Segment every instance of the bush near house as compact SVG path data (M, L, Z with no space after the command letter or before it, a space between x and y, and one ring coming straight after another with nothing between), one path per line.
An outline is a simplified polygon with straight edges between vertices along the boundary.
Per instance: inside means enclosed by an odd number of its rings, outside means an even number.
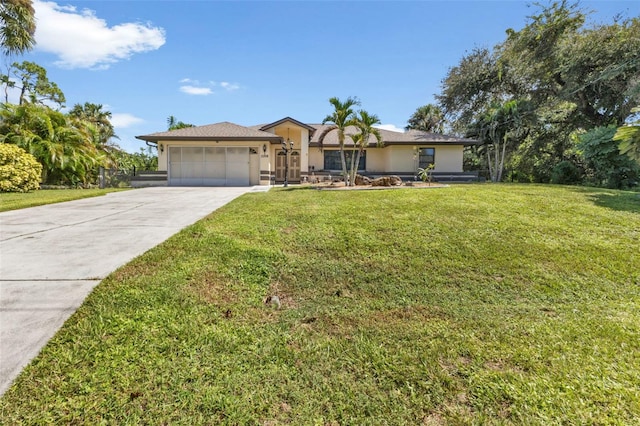
M27 192L39 189L39 185L42 171L42 165L38 163L35 157L16 145L3 143L0 146L0 192Z

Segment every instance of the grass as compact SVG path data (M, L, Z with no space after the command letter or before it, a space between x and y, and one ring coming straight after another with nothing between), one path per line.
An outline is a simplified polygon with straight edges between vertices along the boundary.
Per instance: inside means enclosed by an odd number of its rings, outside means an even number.
M526 185L476 185L434 189L342 192L293 189L247 194L130 263L104 280L1 399L0 412L6 424L416 424L640 424L640 200L638 193L566 187ZM262 302L270 294L278 294L283 305L279 310Z
M120 191L124 189L109 188L107 189L75 189L53 190L40 190L27 193L6 193L0 192L0 212L5 211L21 209L31 207L62 202L104 195L110 192Z

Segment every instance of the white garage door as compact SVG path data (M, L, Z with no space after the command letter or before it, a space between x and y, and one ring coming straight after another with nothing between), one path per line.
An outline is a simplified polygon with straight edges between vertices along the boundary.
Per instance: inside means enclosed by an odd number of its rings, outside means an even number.
M249 148L243 147L169 147L169 184L173 186L248 186L250 183Z

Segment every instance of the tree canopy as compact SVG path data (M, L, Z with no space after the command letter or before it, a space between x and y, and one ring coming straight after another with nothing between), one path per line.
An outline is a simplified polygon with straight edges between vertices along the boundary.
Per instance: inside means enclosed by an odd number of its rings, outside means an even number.
M485 147L475 148L477 154L496 142L489 132L481 133L481 129L492 129L487 120L496 110L497 105L505 106L512 102L527 106L527 113L501 131L512 136L516 132L522 136L511 140L511 146L504 146L506 157L500 161L510 170L512 178L545 182L550 180L553 167L568 160L577 168L583 168L585 159L572 136L575 132L584 132L597 127L622 126L632 115L632 108L640 103L640 18L616 19L610 24L594 24L587 21L588 14L580 6L563 0L546 6L537 5L539 10L528 18L527 24L520 30L507 29L505 41L492 48L476 48L464 56L457 65L452 67L442 81L442 89L437 99L454 130L460 133L474 134L485 142ZM487 168L491 167L485 158L483 163Z
M5 87L5 102L9 102L9 89L17 89L19 92L18 104L21 105L27 102L43 104L47 102L56 104L59 108L63 107L66 100L64 94L57 84L48 79L46 69L36 63L28 61L20 63L14 63L10 66L7 74L0 75L0 81Z
M3 0L0 3L0 46L4 56L23 53L32 49L35 44L34 36L36 27L35 12L31 0Z
M441 108L436 105L428 104L418 108L408 120L408 124L405 128L405 130L418 130L427 132L444 133L445 123L444 114Z

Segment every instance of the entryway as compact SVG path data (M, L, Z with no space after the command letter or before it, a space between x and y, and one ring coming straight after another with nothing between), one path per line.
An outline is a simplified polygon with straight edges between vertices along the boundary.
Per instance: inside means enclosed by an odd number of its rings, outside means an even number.
M288 175L288 182L300 182L300 168L301 164L300 155L299 151L292 151L289 156ZM276 157L276 182L284 182L286 161L287 156L284 152L280 151Z

